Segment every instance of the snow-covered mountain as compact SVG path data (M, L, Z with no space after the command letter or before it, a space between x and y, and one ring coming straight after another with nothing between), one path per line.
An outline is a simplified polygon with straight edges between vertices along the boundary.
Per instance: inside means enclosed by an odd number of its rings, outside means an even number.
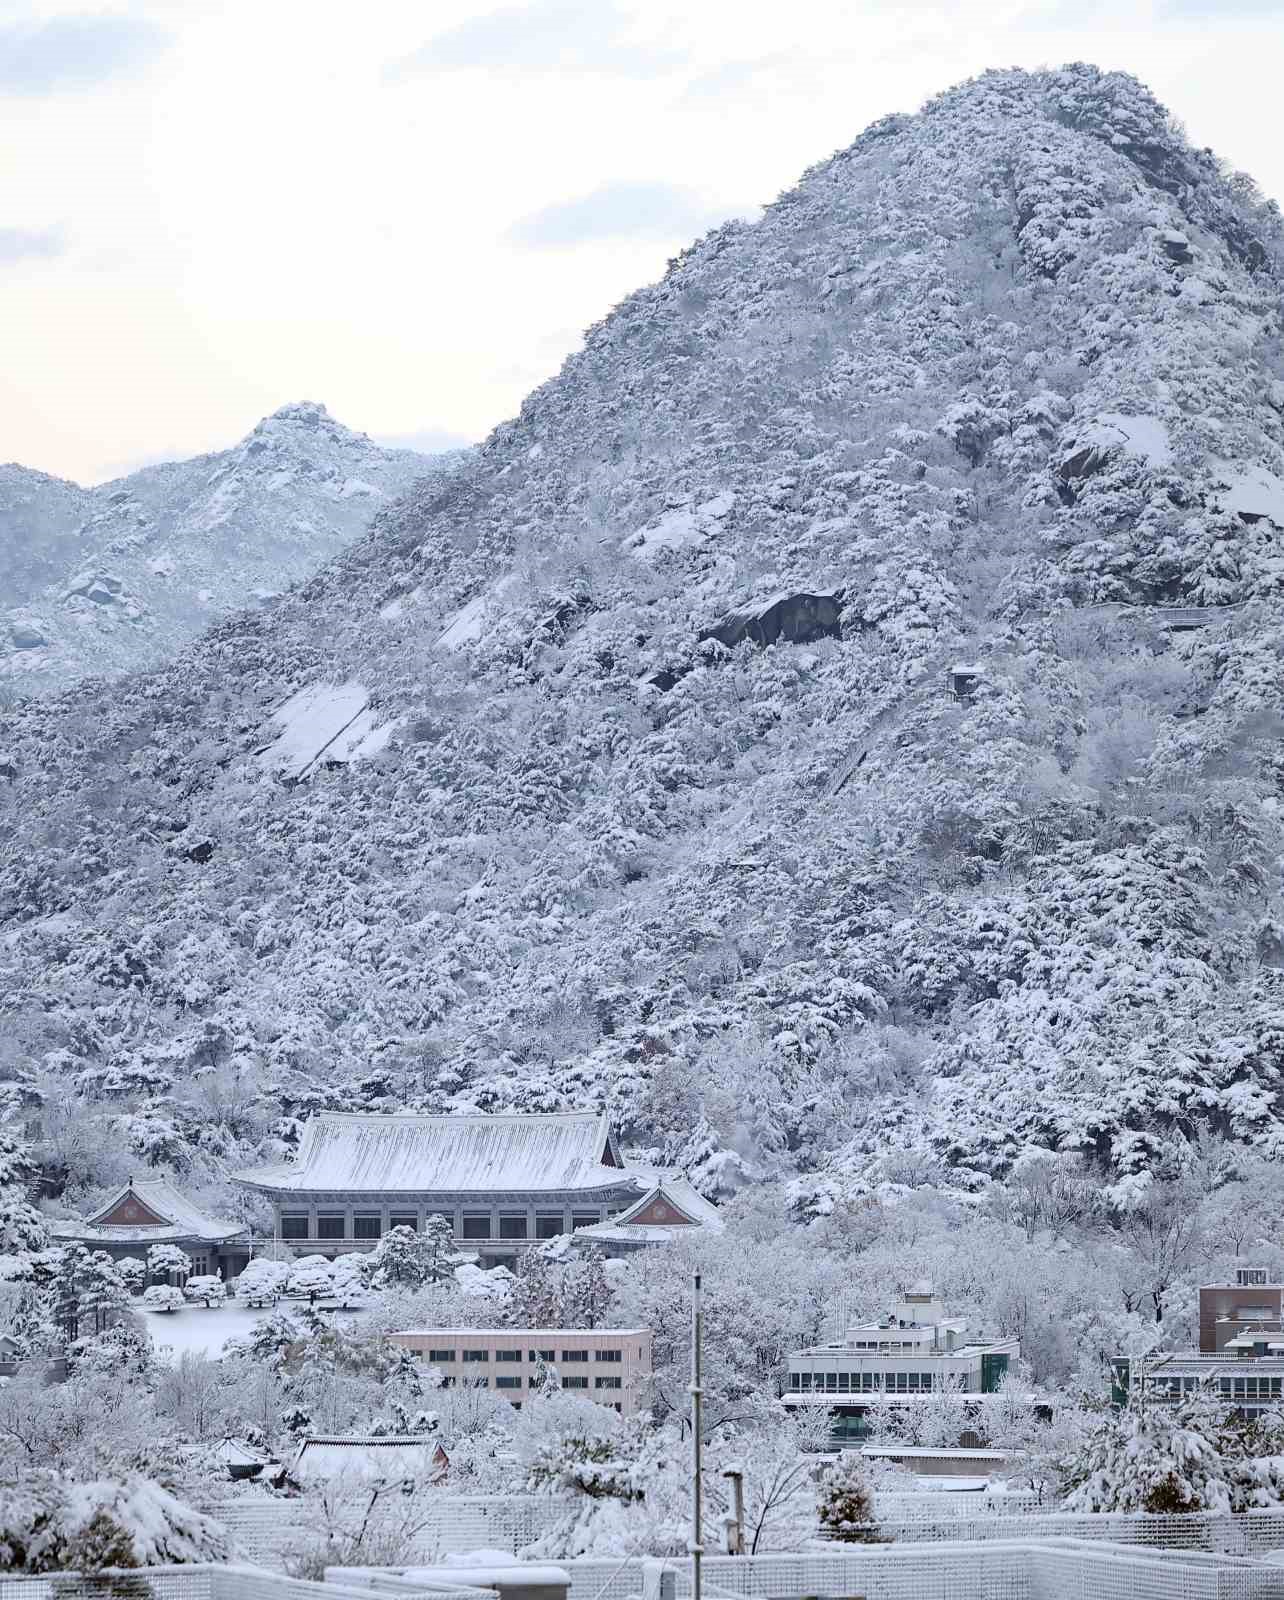
M610 1107L628 1135L715 1187L747 1171L785 1176L809 1208L881 1180L982 1185L1031 1143L1082 1149L1108 1180L1131 1182L1176 1142L1211 1133L1279 1151L1284 1134L1284 916L1282 910L1284 415L1281 217L1245 180L1194 148L1135 79L1081 67L992 73L872 127L780 198L758 223L714 230L587 334L585 347L449 478L423 484L377 517L367 536L302 587L220 622L180 660L147 676L18 707L1 736L0 983L12 1094L34 1117L73 1098L81 1144L106 1177L119 1145L150 1161L238 1160L318 1107Z
M281 407L232 449L187 460L159 464L89 489L16 466L0 467L0 694L45 692L89 675L115 675L167 659L228 610L262 601L295 580L308 575L365 530L374 512L444 463L413 451L387 449L336 422L320 404L304 403Z

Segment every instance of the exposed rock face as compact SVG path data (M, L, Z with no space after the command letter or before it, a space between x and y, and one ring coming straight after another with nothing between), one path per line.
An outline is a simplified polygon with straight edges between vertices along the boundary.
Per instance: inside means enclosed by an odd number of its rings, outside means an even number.
M798 592L777 594L731 612L701 637L715 639L730 648L747 639L760 647L782 641L799 644L825 637L837 637L840 631L841 591L827 591L820 593Z

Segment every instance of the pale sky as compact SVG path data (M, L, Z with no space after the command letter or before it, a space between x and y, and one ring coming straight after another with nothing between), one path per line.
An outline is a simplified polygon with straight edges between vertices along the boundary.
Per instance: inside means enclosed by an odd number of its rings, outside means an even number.
M224 447L284 402L319 399L348 426L427 448L482 436L557 368L587 327L713 221L755 210L885 112L916 109L926 97L991 65L1044 66L1085 59L1138 74L1203 143L1284 196L1284 141L1278 129L1283 0L779 0L377 0L0 0L0 457L90 483L150 460Z

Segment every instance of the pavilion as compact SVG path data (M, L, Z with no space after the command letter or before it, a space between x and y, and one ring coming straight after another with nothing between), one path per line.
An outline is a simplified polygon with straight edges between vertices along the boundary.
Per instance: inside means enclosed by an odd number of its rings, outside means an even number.
M240 1274L250 1256L249 1236L244 1224L214 1217L181 1194L167 1179L136 1181L132 1178L85 1219L52 1222L49 1233L59 1243L80 1244L91 1250L103 1250L115 1260L132 1257L145 1261L149 1247L159 1244L175 1244L192 1259L192 1275L219 1274L228 1279Z

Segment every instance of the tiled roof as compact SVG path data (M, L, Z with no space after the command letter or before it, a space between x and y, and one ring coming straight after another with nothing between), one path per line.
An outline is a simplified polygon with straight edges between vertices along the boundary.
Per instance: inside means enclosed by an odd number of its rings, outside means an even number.
M237 1180L255 1188L283 1194L307 1192L491 1194L509 1192L579 1192L638 1187L631 1175L619 1167L603 1164L602 1157L612 1145L608 1119L598 1114L432 1116L341 1114L326 1113L307 1123L296 1159L233 1174Z

